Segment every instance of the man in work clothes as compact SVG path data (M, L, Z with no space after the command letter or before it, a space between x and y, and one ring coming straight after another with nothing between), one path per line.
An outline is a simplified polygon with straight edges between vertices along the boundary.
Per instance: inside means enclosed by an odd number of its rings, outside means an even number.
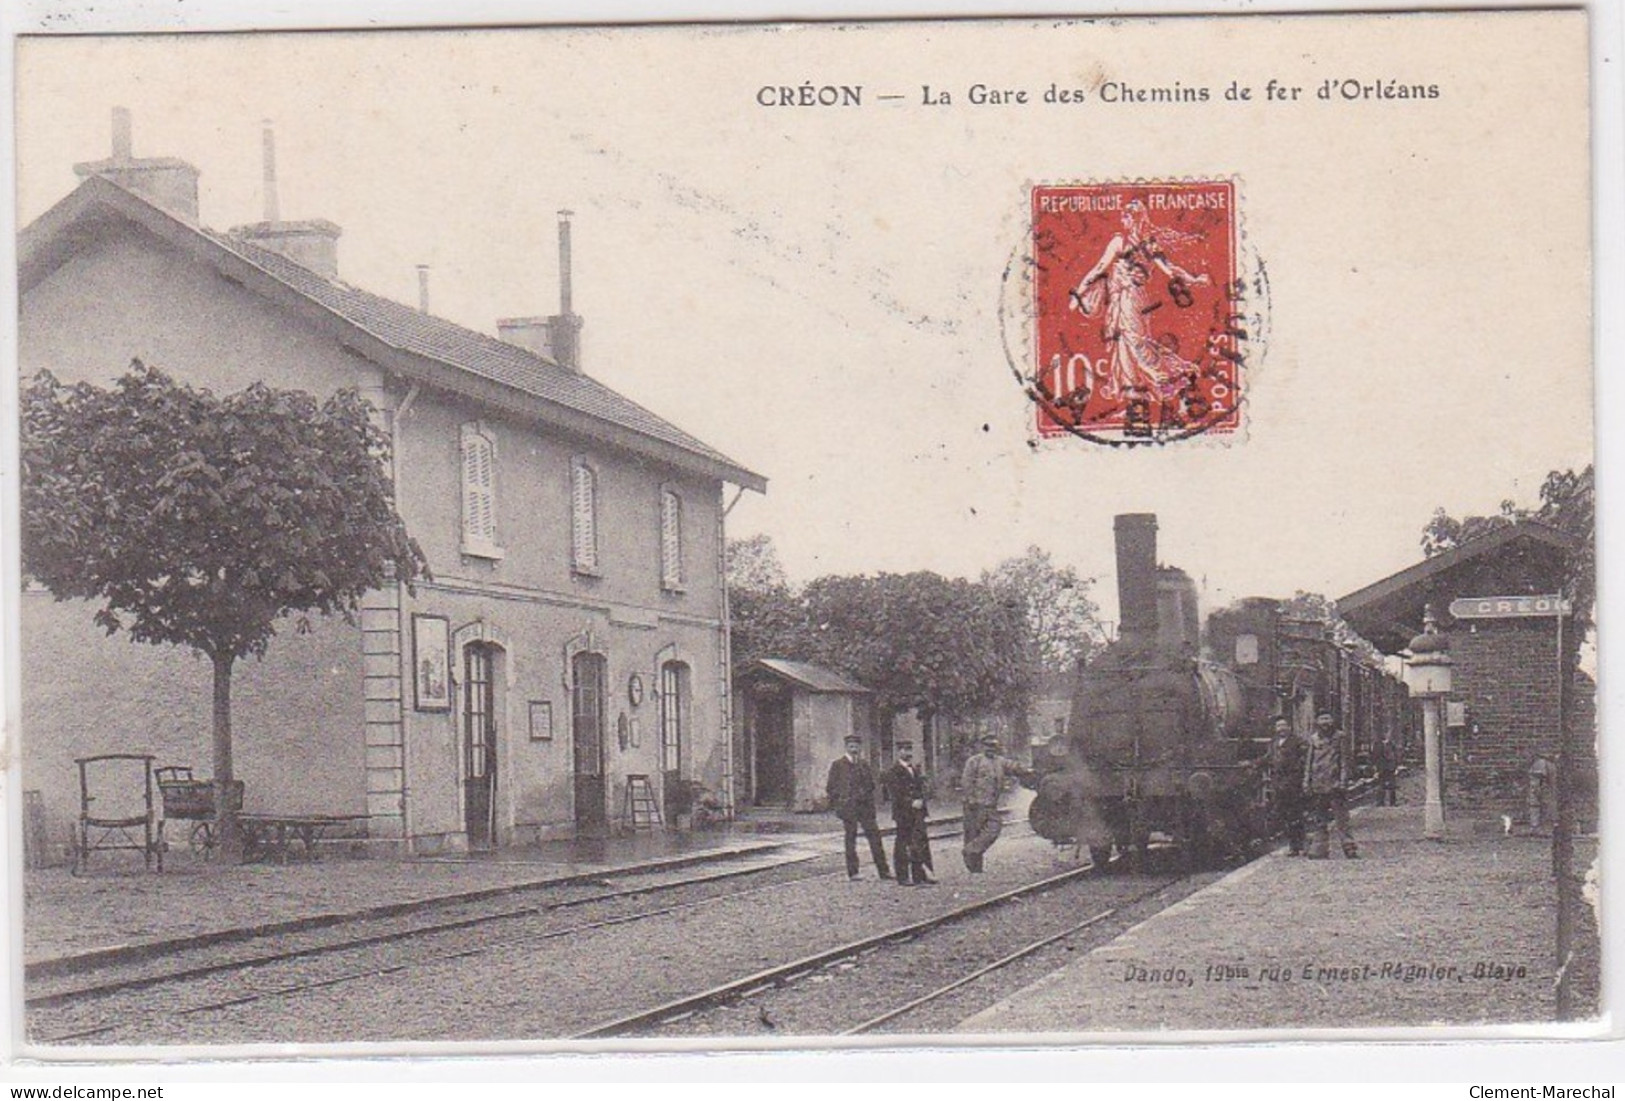
M1328 826L1335 823L1345 858L1356 859L1359 854L1350 828L1346 796L1341 734L1335 728L1333 717L1328 712L1317 716L1316 728L1307 745L1305 755L1304 791L1316 830L1307 856L1324 860L1328 854Z
M968 870L974 873L982 873L984 855L998 837L1003 828L997 804L1008 777L1015 776L1030 783L1035 781L1034 774L999 754L999 742L996 736L988 735L982 739L982 753L972 757L966 762L961 781L964 832L963 859Z
M869 763L860 756L862 741L855 734L845 738L845 754L831 764L826 785L826 792L831 810L841 819L844 830L846 868L850 879L856 879L860 871L855 838L859 828L863 831L881 879L892 878L880 838L875 807L875 774Z
M1305 801L1303 782L1306 749L1305 742L1294 733L1287 718L1277 718L1275 722L1269 762L1270 808L1275 829L1287 838L1290 856L1301 856L1304 848L1305 834Z
M1378 806L1397 806L1397 785L1396 778L1400 755L1398 746L1393 742L1391 733L1385 733L1382 739L1373 749L1373 763L1376 771L1378 784Z
M882 776L882 785L889 797L895 828L893 860L899 885L929 886L935 884L927 827L926 789L924 776L912 761L912 743L899 740L895 745L896 761Z

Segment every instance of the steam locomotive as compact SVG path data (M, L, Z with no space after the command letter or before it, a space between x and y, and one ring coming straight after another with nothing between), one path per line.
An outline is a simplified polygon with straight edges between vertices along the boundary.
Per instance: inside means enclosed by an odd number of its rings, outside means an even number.
M1154 841L1173 849L1187 868L1216 866L1253 856L1269 833L1267 761L1274 719L1286 717L1297 731L1308 730L1319 712L1333 713L1346 740L1345 761L1359 762L1386 730L1402 736L1410 717L1404 685L1352 646L1338 644L1325 617L1296 611L1290 603L1254 597L1212 614L1202 635L1194 581L1181 569L1157 566L1155 515L1125 514L1114 519L1121 628L1117 639L1080 668L1068 730L1034 756L1041 779L1029 816L1036 833L1054 841L1087 846L1094 861L1104 867L1114 846L1129 858L1113 866L1139 868Z

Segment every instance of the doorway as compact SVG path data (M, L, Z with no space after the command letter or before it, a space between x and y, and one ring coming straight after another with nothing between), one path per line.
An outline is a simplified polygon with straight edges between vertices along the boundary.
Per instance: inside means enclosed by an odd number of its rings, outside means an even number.
M689 793L685 787L685 758L687 751L688 665L671 660L661 666L659 702L660 706L662 789L665 814L668 822L673 821L677 814L691 812Z
M755 773L755 804L761 806L790 806L794 799L792 717L792 698L790 693L780 690L758 694L755 699L754 749Z
M491 848L495 839L494 807L497 778L497 732L495 676L495 647L487 643L474 643L464 647L464 669L462 702L464 739L463 752L465 830L470 848Z
M583 652L572 657L572 731L575 820L578 836L602 836L607 834L607 798L604 766L606 660L603 655Z

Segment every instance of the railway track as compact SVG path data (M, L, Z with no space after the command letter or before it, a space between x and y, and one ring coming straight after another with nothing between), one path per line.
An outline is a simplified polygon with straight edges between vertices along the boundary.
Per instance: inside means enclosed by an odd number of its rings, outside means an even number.
M606 950L670 936L670 927L724 929L751 916L795 912L834 888L807 885L845 877L839 854L814 854L764 867L738 868L562 899L557 898L394 928L354 930L313 943L97 979L36 993L27 1000L30 1039L41 1044L120 1043L141 1031L133 1016L156 1008L161 1015L200 1024L169 1031L178 1036L221 1034L220 1012L248 1006L251 1020L333 1002L332 988L353 984L356 993L337 995L355 1005L371 1004L366 979L404 990L445 983L452 974L503 974L509 964L560 958L548 944L567 954L592 939ZM933 936L1017 901L1045 896L1085 879L1099 878L1103 897L1071 898L1065 927L1010 952L1007 935L999 941L1000 959L967 952L973 971L922 995L916 982L907 1004L817 1031L823 1034L877 1030L1065 939L1107 922L1132 902L1158 891L1167 883L1099 876L1087 864L830 949L816 951L685 996L670 980L656 1008L625 1014L592 1026L592 1014L566 1008L538 1014L529 1035L588 1039L667 1033L666 1024L736 999L793 984L794 977L842 967L887 945L934 944ZM721 917L688 917L704 907L744 901ZM695 987L728 974L713 963L710 977L697 972ZM621 934L614 928L653 922L651 932ZM585 920L552 923L554 917L568 912ZM600 1012L617 1008L611 999L599 995ZM702 897L685 897L682 888L709 892ZM752 882L750 877L776 874L773 882ZM633 987L605 987L635 997ZM801 937L803 954L817 938ZM458 966L470 959L472 972Z
M839 854L816 853L780 860L570 898L505 907L447 919L415 921L411 914L400 917L401 926L366 933L333 935L345 925L375 926L381 920L370 915L354 922L317 926L316 941L265 951L256 951L184 966L111 965L90 969L125 973L88 982L36 980L29 989L47 988L24 999L27 1013L70 1007L153 988L194 983L371 949L398 947L440 936L479 932L503 923L540 918L563 911L652 897L841 860ZM845 874L843 867L778 878L774 882L611 916L448 951L418 953L409 960L385 966L371 965L319 978L269 987L196 1003L175 1011L178 1015L190 1015L323 989L349 982L556 939L658 917ZM44 1044L70 1043L118 1031L122 1022L37 1035L32 1038ZM298 934L269 934L266 940L300 940ZM938 831L932 839L958 836L957 831ZM490 901L479 898L476 908Z
M926 943L924 939L950 926L968 922L1015 901L1050 892L1081 880L1101 878L1094 865L1084 865L921 920L865 937L776 966L579 1031L570 1039L587 1040L660 1036L667 1025L684 1025L713 1009L750 1000L760 1002L762 995L783 989L807 977L828 975L834 969L849 968L885 949L908 942ZM1064 940L1107 921L1136 903L1151 898L1179 881L1181 877L1161 877L1133 892L1130 898L1094 912L1081 921L1068 921L1063 929L1045 935L907 1001L847 1027L829 1030L841 1034L856 1035L874 1031ZM759 1019L765 1023L772 1019L764 1006L758 1005ZM722 1029L737 1035L738 1029Z

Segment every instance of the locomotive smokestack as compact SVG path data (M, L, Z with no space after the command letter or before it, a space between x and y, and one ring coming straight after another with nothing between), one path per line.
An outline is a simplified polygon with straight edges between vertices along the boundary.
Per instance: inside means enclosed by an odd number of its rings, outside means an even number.
M1157 561L1157 520L1155 514L1119 514L1114 521L1119 601L1120 637L1126 642L1154 643L1158 630Z

